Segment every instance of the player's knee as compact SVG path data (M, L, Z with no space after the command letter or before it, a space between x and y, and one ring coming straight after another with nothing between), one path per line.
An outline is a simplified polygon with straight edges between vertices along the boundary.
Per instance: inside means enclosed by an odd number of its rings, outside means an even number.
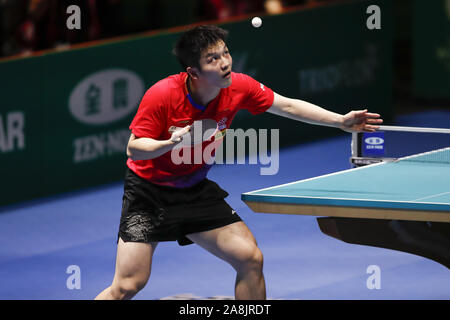
M260 272L262 271L263 263L263 255L260 249L255 245L256 246L251 246L245 249L242 253L242 258L238 267L241 271L255 271Z
M143 281L135 279L125 279L127 280L123 280L119 281L115 287L115 292L114 292L117 299L130 299L134 296L141 290L145 287L147 281Z
M258 247L255 247L251 261L255 268L259 269L257 270L262 270L263 264L263 255L261 251Z

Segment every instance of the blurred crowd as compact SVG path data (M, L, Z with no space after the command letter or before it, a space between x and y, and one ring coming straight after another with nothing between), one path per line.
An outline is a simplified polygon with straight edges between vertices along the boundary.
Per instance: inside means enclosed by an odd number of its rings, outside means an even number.
M172 27L210 20L226 19L243 14L260 13L276 14L282 12L286 7L320 1L322 0L0 0L0 57L15 55L26 55L35 51L62 47L72 44L114 37L152 30ZM78 5L81 13L81 30L69 30L66 26L66 22L70 14L66 12L68 7L74 4Z

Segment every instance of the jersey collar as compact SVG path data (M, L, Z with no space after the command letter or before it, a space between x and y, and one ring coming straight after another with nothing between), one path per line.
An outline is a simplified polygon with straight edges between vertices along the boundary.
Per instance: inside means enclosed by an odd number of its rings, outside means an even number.
M201 106L203 105L198 104L194 101L189 93L188 92L186 96L192 105L193 106L198 109L202 111L206 110L206 106Z

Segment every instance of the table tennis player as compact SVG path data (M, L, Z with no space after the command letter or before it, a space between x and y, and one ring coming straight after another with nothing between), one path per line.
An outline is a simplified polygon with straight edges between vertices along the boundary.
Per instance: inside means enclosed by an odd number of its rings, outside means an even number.
M263 256L252 233L236 212L224 200L229 194L206 176L211 165L206 163L176 164L172 162L172 151L189 132L194 121L204 119L212 119L217 122L219 131L223 132L230 127L233 118L239 110L246 109L254 115L267 111L278 115L313 124L336 127L346 131L375 131L381 122L380 115L363 110L352 111L344 115L338 114L301 100L284 97L274 92L270 88L247 75L232 72L232 58L226 43L228 31L213 25L203 25L191 29L182 34L173 50L184 71L161 80L148 89L130 126L131 134L127 148L127 171L125 176L123 202L118 238L115 274L111 285L101 292L95 299L130 299L146 285L150 275L153 255L158 243L162 241L177 241L181 246L195 243L231 265L236 272L235 299L266 299L266 291L263 270ZM202 142L203 148L217 140Z

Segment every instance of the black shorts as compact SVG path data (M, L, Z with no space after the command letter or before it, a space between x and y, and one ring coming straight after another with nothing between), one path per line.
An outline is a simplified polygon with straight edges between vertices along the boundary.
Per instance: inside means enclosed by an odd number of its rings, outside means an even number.
M146 242L177 241L181 245L193 244L185 235L215 229L241 220L237 213L223 199L229 195L213 181L206 179L191 187L185 188L177 188L157 185L149 182L136 175L132 170L127 169L125 177L122 211L118 236L125 242Z

